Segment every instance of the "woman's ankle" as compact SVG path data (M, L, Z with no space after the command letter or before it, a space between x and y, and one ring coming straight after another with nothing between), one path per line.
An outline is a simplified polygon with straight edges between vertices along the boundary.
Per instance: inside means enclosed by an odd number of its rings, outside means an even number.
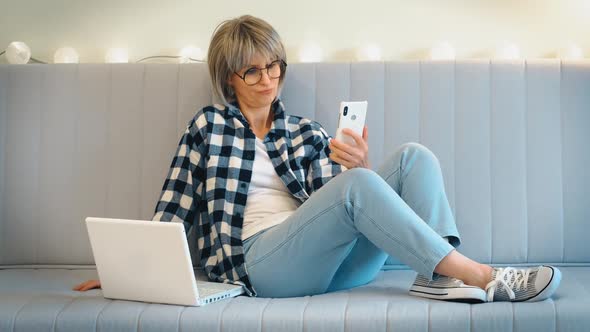
M469 280L472 284L471 285L479 287L483 289L487 286L487 285L492 279L492 273L493 269L491 266L484 264L480 264L478 271L474 276L473 280ZM468 284L470 283L465 282Z

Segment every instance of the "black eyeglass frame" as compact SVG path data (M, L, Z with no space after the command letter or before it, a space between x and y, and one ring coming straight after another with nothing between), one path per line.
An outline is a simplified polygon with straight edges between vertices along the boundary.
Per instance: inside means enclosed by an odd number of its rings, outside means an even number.
M258 84L262 78L262 70L266 70L268 76L269 72L267 71L269 70L271 66L278 62L281 66L281 74L277 77L270 77L270 74L268 78L274 79L279 78L284 75L285 71L286 73L287 64L284 60L280 59L277 60L273 61L264 68L260 68L254 67L248 68L243 75L239 75L238 73L234 71L234 74L242 79L246 85L251 86ZM254 68L258 70L259 70L259 78L256 82L252 84L248 84L245 79L246 75L246 74L249 70Z

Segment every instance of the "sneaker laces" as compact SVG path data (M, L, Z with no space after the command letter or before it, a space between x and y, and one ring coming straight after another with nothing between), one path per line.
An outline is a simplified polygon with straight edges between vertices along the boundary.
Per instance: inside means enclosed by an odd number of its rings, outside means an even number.
M511 300L515 298L515 294L513 289L520 290L522 289L527 290L528 286L529 276L531 269L517 269L509 267L505 268L499 268L497 269L495 278L486 285L487 299L488 302L493 302L494 294L498 287L503 288L508 294Z

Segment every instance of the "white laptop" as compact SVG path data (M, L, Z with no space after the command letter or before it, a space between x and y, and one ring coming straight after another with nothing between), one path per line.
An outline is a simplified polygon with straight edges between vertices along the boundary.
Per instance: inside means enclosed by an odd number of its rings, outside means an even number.
M196 281L183 223L101 218L88 217L86 220L87 228L104 298L193 306L200 306L242 294L244 290L242 286L201 280Z

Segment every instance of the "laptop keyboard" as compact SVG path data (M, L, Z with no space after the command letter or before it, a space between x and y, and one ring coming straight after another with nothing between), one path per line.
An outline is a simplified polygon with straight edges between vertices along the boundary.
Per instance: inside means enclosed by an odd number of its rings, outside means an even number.
M205 288L198 287L199 297L203 298L216 294L220 292L220 290Z
M204 282L197 282L197 287L199 292L199 296L201 297L205 297L221 292L229 290L235 288L235 285L231 285L220 283L210 282L206 282L202 281Z

